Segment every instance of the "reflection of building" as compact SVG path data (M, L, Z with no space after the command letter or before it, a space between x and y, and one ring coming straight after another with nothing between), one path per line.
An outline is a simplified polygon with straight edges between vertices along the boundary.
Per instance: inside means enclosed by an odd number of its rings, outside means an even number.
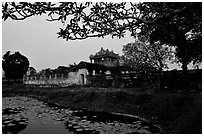
M87 84L89 83L88 78L88 76L97 75L106 75L111 74L112 69L113 70L117 63L119 58L119 55L114 53L113 51L105 50L102 47L101 50L94 55L90 55L90 57L91 63L82 61L77 65L69 69L69 73L62 75L57 74L45 76L36 77L38 76L30 77L28 76L24 78L24 83L27 84L36 84L40 85L45 84L54 85L69 86L73 84L82 85Z
M90 58L89 56L91 63L97 64L101 64L106 66L111 67L115 66L116 62L119 58L119 55L114 53L115 52L111 51L107 50L109 49L105 50L103 48L102 46L101 50L94 55L90 55Z

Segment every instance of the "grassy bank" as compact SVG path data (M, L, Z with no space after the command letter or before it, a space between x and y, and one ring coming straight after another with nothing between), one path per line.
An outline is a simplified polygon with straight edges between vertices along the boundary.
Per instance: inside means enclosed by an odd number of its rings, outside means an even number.
M163 92L155 94L156 93L151 93L142 89L136 88L123 89L117 88L91 88L86 87L64 88L42 88L26 87L18 85L19 86L3 86L2 96L12 96L21 95L25 96L32 95L38 97L42 100L60 104L61 105L73 108L87 109L101 111L112 112L116 112L128 114L137 115L148 119L154 123L159 123L162 129L162 133L202 133L202 98L201 93L189 94Z

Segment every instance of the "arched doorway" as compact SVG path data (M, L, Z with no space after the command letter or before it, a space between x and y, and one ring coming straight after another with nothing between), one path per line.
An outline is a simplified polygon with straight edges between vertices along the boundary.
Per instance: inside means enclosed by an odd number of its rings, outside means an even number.
M84 74L80 74L79 80L81 85L84 85L84 76L85 78Z

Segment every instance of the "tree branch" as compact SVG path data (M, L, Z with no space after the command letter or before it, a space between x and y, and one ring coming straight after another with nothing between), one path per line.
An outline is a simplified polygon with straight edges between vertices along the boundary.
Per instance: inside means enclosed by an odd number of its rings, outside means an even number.
M47 7L43 5L41 6L45 9L43 10L50 11L54 11L58 10L56 11L61 10L66 6L67 2L63 3L58 7L54 7L48 6Z
M142 23L150 25L156 24L159 20L170 17L177 14L181 13L187 10L190 6L194 5L194 3L190 3L190 4L180 9L177 9L173 11L170 13L169 13L155 17L152 21L148 21L144 19L137 17L129 16L125 16L117 18L111 19L113 20L108 20L104 22L101 23L105 23L112 22L117 20L132 19L137 20L136 24L137 23Z

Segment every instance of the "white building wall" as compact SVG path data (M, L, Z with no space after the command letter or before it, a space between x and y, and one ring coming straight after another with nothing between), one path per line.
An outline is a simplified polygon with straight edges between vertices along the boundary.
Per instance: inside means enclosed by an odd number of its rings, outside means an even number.
M39 85L54 85L65 86L78 85L82 85L81 80L81 76L83 73L84 77L84 84L87 84L88 82L87 80L88 70L84 68L80 69L76 72L69 72L68 74L68 78L54 78L43 80L45 79L33 80L35 79L30 80L26 80L25 79L24 84Z

